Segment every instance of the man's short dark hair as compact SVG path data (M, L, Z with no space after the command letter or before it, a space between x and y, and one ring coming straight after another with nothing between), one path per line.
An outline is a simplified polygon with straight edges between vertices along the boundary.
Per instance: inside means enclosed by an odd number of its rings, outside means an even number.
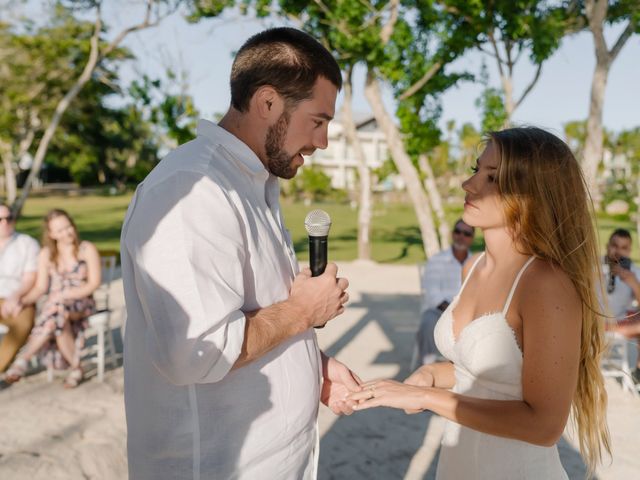
M282 27L267 30L250 37L238 52L233 63L230 82L231 90L231 104L236 110L244 112L248 109L250 100L258 89L265 85L270 85L284 98L287 107L291 107L304 100L311 98L313 88L319 76L324 77L339 89L343 86L340 68L330 52L311 36L297 29Z
M622 228L617 228L619 229L614 230L610 237L609 242L614 237L627 238L625 239L631 240L632 238L630 231L626 229Z

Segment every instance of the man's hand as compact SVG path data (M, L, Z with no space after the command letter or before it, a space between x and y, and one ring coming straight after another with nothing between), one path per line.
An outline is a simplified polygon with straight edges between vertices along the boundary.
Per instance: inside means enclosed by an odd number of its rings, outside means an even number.
M354 400L347 400L347 394L361 391L360 385L361 381L359 377L351 371L343 364L332 357L328 357L322 354L323 382L320 400L337 415L349 415L353 413L353 407L358 403Z
M303 269L296 277L291 288L289 302L299 310L308 327L323 326L330 320L344 312L344 305L348 300L348 294L346 290L349 284L347 279L337 277L337 266L333 263L329 263L323 274L317 277L312 277L310 268Z
M616 264L611 267L613 274L619 276L621 280L631 287L634 290L640 288L640 283L632 271L623 268L619 265Z
M21 311L23 307L19 300L19 298L14 296L9 296L4 301L0 310L0 315L4 318L16 317Z

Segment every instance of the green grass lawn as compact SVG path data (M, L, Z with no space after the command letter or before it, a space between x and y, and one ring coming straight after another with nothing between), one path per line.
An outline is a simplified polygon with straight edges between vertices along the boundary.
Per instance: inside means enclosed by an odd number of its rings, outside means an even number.
M75 219L82 238L94 242L100 250L119 250L120 229L131 195L104 196L91 195L87 196L55 196L30 198L26 203L23 215L16 228L39 239L41 234L42 218L49 209L58 208L66 209ZM374 208L372 239L372 258L378 262L411 264L423 261L424 257L416 218L410 204L376 202ZM331 260L345 261L355 259L357 251L357 211L345 203L319 203L308 206L285 199L282 204L287 225L291 232L297 254L300 260L307 260L307 235L304 229L304 218L311 209L322 208L332 216L332 226L329 239L329 256ZM634 224L623 219L600 216L598 220L600 239L602 246L613 229L621 227L630 229L634 236L634 260L639 264L638 244ZM448 220L452 222L461 215L461 208L450 208L447 213ZM472 249L480 251L483 247L483 240L478 234Z

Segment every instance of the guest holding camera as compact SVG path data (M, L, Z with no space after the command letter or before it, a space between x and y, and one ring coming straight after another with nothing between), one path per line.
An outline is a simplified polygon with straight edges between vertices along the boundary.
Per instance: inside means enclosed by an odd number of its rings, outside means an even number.
M607 246L607 251L604 261L605 265L604 270L606 277L606 286L608 305L612 316L616 319L618 324L613 328L629 338L636 338L638 342L638 358L636 368L632 372L632 378L636 384L640 384L640 322L634 321L634 317L629 317L629 313L633 311L634 301L640 302L640 269L630 259L632 244L632 238L630 232L625 229L617 229L612 233Z

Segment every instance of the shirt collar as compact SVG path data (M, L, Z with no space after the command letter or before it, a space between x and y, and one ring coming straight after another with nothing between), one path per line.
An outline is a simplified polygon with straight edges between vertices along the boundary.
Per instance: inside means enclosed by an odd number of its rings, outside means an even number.
M234 159L240 162L251 174L262 177L266 180L269 174L264 165L251 148L234 135L213 122L202 119L198 121L196 132L198 136L205 137L210 140L221 145L233 155Z

